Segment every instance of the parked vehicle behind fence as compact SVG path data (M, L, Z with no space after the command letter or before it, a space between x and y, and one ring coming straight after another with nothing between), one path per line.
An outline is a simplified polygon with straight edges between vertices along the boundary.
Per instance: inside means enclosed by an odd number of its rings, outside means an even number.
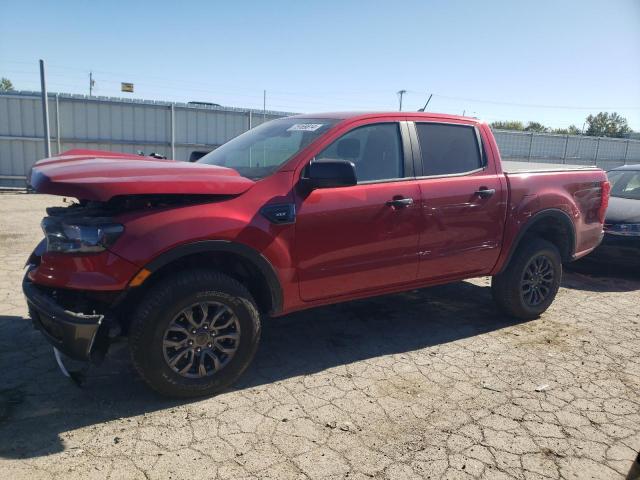
M115 336L128 336L133 364L144 380L161 394L183 397L212 394L232 384L253 361L264 319L312 307L488 275L492 276L492 292L498 306L508 315L522 319L535 319L550 306L559 288L563 264L588 254L600 243L610 187L604 171L591 167L546 168L538 171L527 164L503 166L491 129L474 118L422 113L306 114L275 120L248 131L192 163L96 151L74 150L36 163L29 180L37 192L78 198L71 207L49 209L42 224L45 238L31 255L23 287L34 323L57 349L74 358L95 361L102 357Z

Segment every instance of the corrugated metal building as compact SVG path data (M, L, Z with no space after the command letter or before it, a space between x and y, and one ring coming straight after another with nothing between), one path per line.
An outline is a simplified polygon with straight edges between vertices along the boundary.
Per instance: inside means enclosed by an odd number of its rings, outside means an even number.
M226 107L100 97L88 97L83 95L49 94L49 107L51 146L52 155L73 148L83 148L125 152L143 151L147 154L153 152L181 160L188 160L193 153L209 151L245 131L263 122L291 114L286 112L252 110ZM44 157L42 110L40 94L36 92L0 92L0 186L24 186L24 179L34 162Z

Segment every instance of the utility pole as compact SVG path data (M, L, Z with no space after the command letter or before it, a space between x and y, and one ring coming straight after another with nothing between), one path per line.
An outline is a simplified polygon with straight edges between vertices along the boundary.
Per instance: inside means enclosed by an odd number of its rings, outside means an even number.
M403 89L404 90L400 90L396 93L399 95L399 111L402 111L402 109L403 95L407 93L407 91Z
M267 89L263 90L263 125L266 121L266 90ZM262 162L263 166L265 165L266 161L266 142L263 142L263 153ZM260 167L260 162L257 162L256 166Z
M89 95L91 98L92 94L93 88L95 85L95 80L94 80L92 75L92 71L90 71L89 78Z
M44 61L40 58L39 63L40 68L41 90L42 106L43 116L44 138L44 145L45 157L47 158L51 156L49 115L48 112L48 95L46 87L46 82Z

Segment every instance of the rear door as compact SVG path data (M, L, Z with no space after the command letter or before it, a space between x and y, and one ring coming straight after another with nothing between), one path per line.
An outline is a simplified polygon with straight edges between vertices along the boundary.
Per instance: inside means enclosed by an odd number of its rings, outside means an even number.
M488 273L498 259L502 239L506 197L493 164L488 164L479 132L474 125L464 124L425 122L410 123L421 192L421 208L424 226L420 233L418 278L424 280L469 277Z
M418 236L421 221L420 190L413 176L413 163L406 122L368 122L354 127L317 154L316 158L337 158L351 161L356 165L357 185L348 187L316 189L305 195L298 191L296 202L296 235L295 248L301 299L308 301L366 291L411 282L416 279L418 262L417 256Z

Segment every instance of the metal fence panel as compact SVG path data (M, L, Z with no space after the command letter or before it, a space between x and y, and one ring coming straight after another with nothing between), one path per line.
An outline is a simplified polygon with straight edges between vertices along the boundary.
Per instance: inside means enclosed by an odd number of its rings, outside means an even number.
M148 154L154 152L181 160L189 160L191 153L209 151L249 129L267 121L285 116L291 113L175 103L62 94L49 94L49 105L52 155L73 148L84 148L133 153L141 150ZM608 170L627 163L640 163L640 140L631 140L496 130L494 134L504 160L596 165ZM0 92L0 186L24 186L24 179L34 162L44 157L42 116L40 94L33 92Z
M498 131L494 131L494 135L502 156L515 159L528 158L530 145L530 137L520 132L504 131Z
M600 138L600 144L598 150L598 160L616 160L620 159L624 160L624 158L626 147L626 140L620 139L604 139Z
M120 142L155 142L164 143L168 142L170 127L170 113L169 108L162 108L151 105L125 103L121 104L109 102L89 101L85 102L76 100L61 99L59 109L62 138L80 141L87 141L104 140L107 144L110 140Z
M626 164L640 163L640 141L628 141L628 144L626 158Z
M141 150L147 153L154 152L181 160L188 160L193 151L209 151L249 129L269 120L286 116L291 113L174 103L61 94L49 94L49 111L52 155L73 148L95 149L134 153ZM24 179L34 162L44 157L44 145L40 95L34 92L0 92L0 186L24 186ZM172 148L172 126L174 135Z
M176 122L175 137L177 143L181 143L201 145L219 145L247 130L248 128L248 115L243 113L231 112L231 113L214 110L208 110L186 107L188 108L175 108L175 115Z
M533 134L531 141L532 146L531 153L531 157L541 160L546 160L559 159L563 158L566 141L566 136L551 135L539 136Z
M604 169L610 169L622 165L640 162L640 141L635 140L599 137L578 136L496 130L494 132L503 159L513 161L528 161L540 163L563 163L583 165L596 165Z

